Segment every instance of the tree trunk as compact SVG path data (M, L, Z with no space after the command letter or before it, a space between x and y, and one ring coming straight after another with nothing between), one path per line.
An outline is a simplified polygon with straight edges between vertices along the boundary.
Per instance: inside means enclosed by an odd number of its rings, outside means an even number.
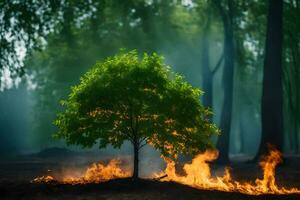
M240 143L241 143L240 148L240 153L246 154L244 153L246 153L245 144L245 133L246 131L244 125L245 121L244 123L245 118L244 117L245 113L243 112L246 112L241 110L238 112L242 112L241 113L239 117L239 127Z
M212 83L213 75L210 69L209 50L209 41L208 36L210 28L210 14L209 12L207 13L208 17L206 23L203 30L202 42L201 59L202 70L202 75L203 89L205 93L204 92L203 99L203 105L207 107L212 108L213 98L213 94Z
M139 178L139 148L138 141L134 141L133 143L134 157L134 168L132 177L135 181L136 180Z
M204 93L203 98L203 105L212 109L213 107L213 78L216 72L219 70L222 63L224 57L224 53L223 52L221 56L216 64L212 70L210 64L210 59L209 55L210 49L209 38L211 23L211 11L209 8L207 11L207 20L204 26L203 31L201 49L201 57L202 77L202 81ZM210 120L212 121L212 119L210 116Z
M293 77L293 83L294 87L290 93L287 101L288 101L291 106L291 110L293 119L292 122L294 127L293 134L294 136L293 140L294 144L294 152L298 154L299 148L299 138L298 134L299 122L300 122L299 117L300 110L298 106L300 102L300 90L298 90L298 85L300 82L300 75L299 64L297 55L300 50L299 45L299 41L297 37L291 37L293 40L293 45L291 49L292 54L293 66L294 70ZM295 99L293 102L293 98Z
M298 126L297 122L294 122L293 134L294 138L293 137L294 141L294 145L295 143L294 148L294 152L297 154L299 150L299 143L298 130Z
M229 144L231 124L232 107L233 93L233 85L234 63L234 43L233 34L232 11L232 2L228 0L228 11L225 11L220 2L221 1L216 1L217 7L219 10L222 19L224 30L224 61L223 80L224 98L221 116L221 120L220 124L221 134L218 139L217 146L218 151L219 149L219 157L217 162L225 164L229 162Z
M264 68L263 87L261 107L262 131L261 136L261 140L258 152L254 160L258 160L260 156L268 151L268 144L274 145L277 149L282 150L283 142L283 100L282 77L282 18L283 0L269 0L269 9L266 40Z

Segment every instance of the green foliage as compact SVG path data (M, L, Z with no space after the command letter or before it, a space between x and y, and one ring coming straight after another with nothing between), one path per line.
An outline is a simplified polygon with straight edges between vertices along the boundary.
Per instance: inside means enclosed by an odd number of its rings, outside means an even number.
M198 63L194 60L199 57L195 53L198 46L199 32L189 33L186 22L192 19L194 24L198 24L195 12L190 13L190 10L168 2L154 2L150 5L143 3L143 0L127 2L121 0L111 1L106 0L99 4L95 4L97 9L91 18L84 19L80 25L65 22L63 27L59 32L55 32L48 35L46 48L42 51L35 51L31 56L27 57L25 64L26 72L37 87L31 92L34 100L33 118L34 124L31 128L33 133L36 138L37 144L52 145L57 143L51 136L56 129L51 123L55 119L56 113L60 111L59 99L63 99L67 97L70 86L78 83L78 77L87 70L87 66L91 66L95 60L101 60L108 56L116 53L120 48L135 49L142 52L159 52L165 55L168 62L171 62L174 70L183 74L190 83L195 86L199 85ZM176 51L170 51L170 49L176 49ZM176 14L179 10L180 14ZM189 12L191 16L187 15Z
M61 102L66 110L59 114L55 123L59 128L59 132L55 135L60 138L64 138L68 144L75 144L90 147L99 142L99 147L104 148L109 144L118 149L126 139L137 145L138 143L139 149L147 143L160 150L163 155L171 157L175 156L180 153L187 154L195 154L211 146L210 137L213 133L218 133L218 129L214 125L209 123L208 118L211 114L209 110L202 106L199 101L202 92L198 89L193 87L188 83L184 81L183 77L170 71L169 67L164 64L162 58L155 54L151 55L145 54L141 60L138 57L137 51L132 51L128 53L123 53L107 59L103 63L98 63L82 77L79 85L73 87L68 99Z
M44 0L40 1L32 0L15 0L13 1L5 0L0 2L0 76L3 76L5 70L7 71L10 78L15 79L23 76L26 71L23 67L23 57L30 54L34 50L42 49L46 45L49 33L59 32L60 29L64 30L71 23L82 24L85 19L92 15L96 2L92 1L72 0L60 1ZM0 79L0 85L3 88L9 87L5 81L6 80Z

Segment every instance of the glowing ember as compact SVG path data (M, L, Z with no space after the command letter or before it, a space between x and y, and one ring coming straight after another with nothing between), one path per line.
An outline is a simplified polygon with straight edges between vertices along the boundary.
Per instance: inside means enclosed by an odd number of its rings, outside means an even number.
M54 181L54 178L51 176L40 176L42 177L38 177L33 180L33 182L40 183L45 182L43 183L48 183Z
M112 159L107 165L104 165L100 163L94 163L87 168L85 172L81 175L78 176L74 176L75 172L71 175L65 175L60 179L55 179L54 177L50 176L44 176L38 177L33 180L33 182L38 183L48 183L52 181L54 181L67 184L79 184L94 183L98 183L107 181L113 179L130 177L131 175L131 170L127 170L123 169L120 167L121 161L116 159Z
M157 177L161 176L166 174L167 176L160 180L165 181L173 181L177 182L201 189L216 190L238 192L252 195L267 194L283 194L300 193L300 189L294 188L288 189L283 187L279 188L276 184L275 179L275 169L277 164L281 162L281 153L277 150L272 150L268 156L264 157L260 163L263 171L263 179L256 179L255 183L246 182L244 183L232 180L231 175L227 167L225 170L224 176L220 177L212 177L210 167L207 162L215 160L218 156L218 151L206 151L205 153L197 155L193 160L191 164L185 164L183 168L186 175L182 176L176 174L174 161L166 159L165 160L167 164L165 171L157 175Z

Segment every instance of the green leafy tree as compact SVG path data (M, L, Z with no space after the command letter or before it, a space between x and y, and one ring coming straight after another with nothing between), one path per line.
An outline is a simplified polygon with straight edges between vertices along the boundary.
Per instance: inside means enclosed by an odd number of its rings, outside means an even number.
M98 143L100 148L104 148L109 144L116 148L120 148L124 141L129 141L132 143L134 152L134 165L133 178L138 179L139 150L148 143L160 151L163 156L174 158L179 154L187 154L192 155L200 152L212 146L210 142L210 136L215 133L218 133L218 129L214 125L209 122L210 111L201 105L199 101L201 93L199 89L193 87L184 80L182 76L171 72L167 65L164 64L162 58L155 54L151 55L145 54L143 58L139 60L137 51L132 51L128 53L123 53L107 59L102 63L98 63L81 78L81 82L73 88L67 100L61 103L66 109L59 114L55 124L60 128L56 136L66 140L67 144L72 144L81 145L84 147L90 147Z

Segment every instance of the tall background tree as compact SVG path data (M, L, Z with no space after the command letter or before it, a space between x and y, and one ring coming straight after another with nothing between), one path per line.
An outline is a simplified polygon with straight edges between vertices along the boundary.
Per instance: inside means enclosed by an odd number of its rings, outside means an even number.
M282 43L283 39L282 24L283 19L282 15L283 11L283 0L270 0L269 3L266 40L265 51L264 69L262 98L261 109L262 128L261 139L259 150L256 158L268 151L268 144L273 145L280 150L282 150L283 144L283 92L282 79L283 75L282 64Z
M223 59L224 57L223 52L220 57L220 59L216 62L218 63L212 63L210 53L211 55L211 36L213 33L213 26L216 22L212 20L217 16L212 8L213 4L212 1L208 1L203 5L199 6L198 10L199 14L199 15L203 15L204 12L205 17L201 17L204 18L201 22L201 27L202 31L201 38L201 45L200 43L201 51L201 63L202 87L205 92L205 94L203 97L203 104L213 110L213 100L214 100L213 96L214 77L216 73L222 66Z
M215 6L219 13L223 24L224 42L223 52L224 54L224 66L222 78L223 83L224 97L222 109L221 114L220 128L222 132L218 139L217 146L220 152L218 160L221 163L225 163L229 162L229 149L230 141L231 123L232 113L233 91L233 83L235 55L234 38L234 21L233 23L234 7L233 0L229 0L227 1L214 1Z
M283 74L284 98L284 117L284 129L287 134L284 134L285 144L284 148L288 151L295 153L299 153L299 140L300 118L299 114L300 112L300 108L299 104L300 98L300 90L298 86L300 82L300 72L299 68L300 64L299 61L300 43L299 39L300 35L300 23L293 23L293 19L299 18L300 14L300 8L299 1L293 1L288 1L284 3L284 17L283 15L284 24L283 31L284 29L283 52Z

